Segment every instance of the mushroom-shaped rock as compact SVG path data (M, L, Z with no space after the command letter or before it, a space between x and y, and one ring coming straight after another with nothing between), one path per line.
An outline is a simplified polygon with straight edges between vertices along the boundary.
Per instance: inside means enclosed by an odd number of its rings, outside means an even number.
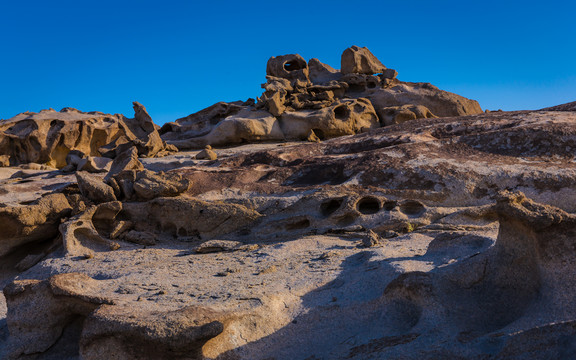
M291 81L291 84L303 87L309 84L309 71L307 62L299 54L290 54L270 58L267 63L266 71L267 75L287 79Z
M342 74L357 73L370 75L383 72L387 68L365 47L361 48L357 46L353 46L344 50L344 51L341 57L341 70Z

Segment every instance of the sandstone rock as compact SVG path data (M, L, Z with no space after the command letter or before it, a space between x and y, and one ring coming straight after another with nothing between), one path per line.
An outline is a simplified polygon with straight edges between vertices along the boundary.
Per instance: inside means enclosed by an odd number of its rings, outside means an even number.
M334 69L328 65L321 62L317 58L313 58L308 61L308 64L310 81L315 84L325 84L331 81L337 81L341 79L342 75L339 71Z
M345 135L351 135L371 129L379 127L379 123L378 118L370 102L365 99L356 99L354 100L346 100L329 107L314 111L309 111L287 112L282 115L281 120L282 131L287 139L306 139L312 130L320 140Z
M61 194L50 194L40 199L36 202L30 205L0 208L0 250L0 256L7 254L23 244L51 239L57 236L60 220L70 214L71 208L65 196Z
M290 54L270 58L267 63L266 74L270 76L288 79L293 86L297 86L304 87L310 83L308 65L304 59L298 54Z
M188 179L183 179L182 176L174 172L165 173L161 172L157 173L148 170L145 170L137 172L133 187L136 197L142 200L148 200L159 197L169 197L176 196L186 191L190 186Z
M217 156L216 152L213 151L211 146L206 144L205 148L196 155L196 159L205 160L209 160L214 161L212 160L217 160Z
M420 105L405 105L401 106L395 106L391 107L379 108L377 112L379 117L383 124L387 126L394 124L399 124L408 121L423 118L437 118L429 109L424 106Z
M112 115L96 112L84 113L72 108L66 108L59 112L52 110L43 110L38 113L23 113L4 121L0 125L0 154L10 156L14 164L34 163L49 164L58 168L66 167L66 157L71 150L77 150L89 156L101 156L100 150L103 146L121 138L128 142L133 142L142 155L153 156L171 151L160 138L159 134L142 105L135 103L136 119L129 119L120 114ZM107 154L113 157L114 152Z
M576 111L576 102L572 102L568 103L555 106L542 109L540 110L547 111Z
M426 107L435 115L441 117L469 115L478 114L482 113L482 110L477 102L452 93L441 90L430 84L422 83L400 83L387 89L377 89L366 96L372 103L378 113L381 109L395 106L410 105L420 105Z
M366 74L370 75L383 72L387 68L365 47L361 48L357 46L348 47L342 54L341 59L341 70L342 74L358 73L359 74Z
M12 334L8 347L11 359L27 355L44 352L54 345L62 335L64 329L69 326L76 326L78 317L85 318L101 304L112 304L112 301L102 297L99 292L98 282L83 274L72 273L68 274L58 274L45 281L35 280L17 280L4 289L4 294L10 309L7 322Z
M10 166L10 156L8 155L0 155L0 167L6 167Z
M203 243L198 246L194 251L197 253L210 253L219 252L232 251L237 249L242 243L237 241L215 240L211 240Z
M102 178L92 175L86 172L77 172L76 176L80 190L83 196L84 196L92 201L97 204L105 202L116 201L116 197L114 194L114 190L102 180Z
M99 252L116 250L121 246L117 243L110 240L106 237L113 229L115 218L122 209L122 203L116 201L89 207L86 211L75 216L60 225L59 230L62 236L65 251L68 255L75 256L83 256Z
M96 173L107 172L110 170L113 160L108 158L103 157L99 157L87 156L79 162L78 167L78 171L86 171L90 173Z
M130 230L123 237L124 240L133 243L147 246L156 244L156 239L153 233L144 231L140 231Z
M252 223L262 215L257 212L240 205L215 202L207 202L189 198L176 197L174 198L157 198L145 203L124 203L124 211L130 221L134 222L136 231L148 231L153 233L160 230L165 234L172 237L195 237L199 239L208 240L214 237L240 230ZM136 221L143 218L151 219L147 222Z
M382 240L379 235L372 230L369 230L366 234L362 239L362 243L364 247L372 247L376 246L380 244Z
M280 140L284 139L284 135L276 118L266 111L253 111L246 109L234 115L229 116L220 122L206 135L185 140L171 141L171 143L181 149L202 148L207 145L224 145L237 144L245 142L251 142L263 140Z
M211 131L214 124L216 124L226 117L236 114L245 107L241 101L231 103L219 102L207 108L183 118L178 119L174 122L167 123L161 128L159 132L164 140L170 141L175 140L180 140L192 137L196 137L205 135Z
M183 359L197 359L204 358L202 348L207 341L222 333L225 325L216 319L220 316L217 312L206 308L196 307L188 307L175 311L148 311L132 307L110 306L102 306L86 320L81 341L81 355L83 359L92 360L105 358L128 359Z
M110 169L105 178L106 182L115 175L123 171L130 170L143 170L144 167L138 158L138 150L134 147L129 147L122 152L116 157L111 165Z

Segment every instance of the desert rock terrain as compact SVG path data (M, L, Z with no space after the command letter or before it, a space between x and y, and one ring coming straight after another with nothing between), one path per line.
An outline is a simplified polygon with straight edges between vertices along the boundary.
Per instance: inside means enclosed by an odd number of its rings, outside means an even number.
M263 94L256 100L221 103L158 127L140 103L134 103L135 118L70 110L27 113L0 122L0 152L7 166L0 168L0 340L0 358L11 359L455 359L573 359L576 353L576 138L576 109L572 103L535 111L483 112L477 102L424 83L404 83L366 48L354 46L344 51L340 70L295 54L269 58Z

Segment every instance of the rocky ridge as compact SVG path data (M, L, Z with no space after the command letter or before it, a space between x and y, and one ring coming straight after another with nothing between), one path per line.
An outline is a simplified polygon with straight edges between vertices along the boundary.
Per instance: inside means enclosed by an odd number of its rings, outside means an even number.
M141 157L142 140L119 144L111 161L96 171L80 171L77 164L64 170L5 168L0 186L0 224L9 231L0 233L0 282L5 297L0 297L0 357L11 359L439 359L571 359L576 352L576 308L573 304L576 226L576 113L569 104L538 111L497 112L441 117L422 101L399 106L436 114L386 125L368 97L347 98L345 94L337 103L371 106L376 114L377 126L327 140L342 133L324 132L325 137L294 137L292 142L272 142L174 153L161 157ZM267 71L291 83L283 98L298 98L318 82L349 75L368 76L377 71L396 86L423 94L435 87L397 83L389 71L365 48L352 47L344 52L341 72L294 55L271 58ZM272 111L274 92L252 104L220 103L187 120L164 127L163 138L176 128L204 126L208 133L188 139L203 148L209 135L228 122L246 124L221 114L237 110L259 120L255 114ZM334 111L330 102L315 110L296 109L293 101L283 101L284 113L265 117L272 122L298 118L301 111ZM305 117L278 126L298 129L316 121ZM346 126L361 121L350 114L340 123Z

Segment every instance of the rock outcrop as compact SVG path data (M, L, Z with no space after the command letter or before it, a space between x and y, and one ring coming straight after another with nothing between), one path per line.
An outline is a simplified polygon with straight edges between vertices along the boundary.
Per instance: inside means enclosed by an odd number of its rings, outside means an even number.
M329 138L358 133L381 126L385 126L414 119L477 114L483 112L477 102L439 89L427 83L406 83L396 79L397 71L387 68L366 48L354 46L342 52L342 70L338 71L316 59L312 59L307 63L298 53L270 58L267 65L267 82L262 85L264 92L255 104L251 102L219 103L199 112L165 125L160 131L164 140L180 149L198 149L207 145L224 146L248 142L294 140L307 140L312 130L319 139Z
M58 112L51 109L35 113L27 112L0 122L0 155L9 157L10 165L33 163L49 164L56 167L61 168L67 165L66 158L71 151L77 150L88 156L100 156L105 155L112 158L116 155L115 148L124 143L132 143L137 147L140 156L162 156L178 150L163 141L145 108L140 103L134 102L135 118L131 119L119 114L112 115L99 112L83 112L70 108L65 108Z
M576 283L573 275L576 270L576 113L569 104L538 111L493 112L470 115L475 104L426 84L402 83L392 69L381 68L366 49L350 49L355 65L345 74L315 60L306 63L298 56L272 58L263 96L256 102L221 104L164 127L158 134L189 147L204 147L204 154L189 152L154 159L142 156L158 150L154 126L144 108L135 104L139 127L134 141L117 138L103 149L115 158L102 167L81 150L68 152L66 172L40 164L2 168L0 188L0 359L280 359L571 359L576 351ZM210 143L243 145L218 149L217 159L211 153Z

